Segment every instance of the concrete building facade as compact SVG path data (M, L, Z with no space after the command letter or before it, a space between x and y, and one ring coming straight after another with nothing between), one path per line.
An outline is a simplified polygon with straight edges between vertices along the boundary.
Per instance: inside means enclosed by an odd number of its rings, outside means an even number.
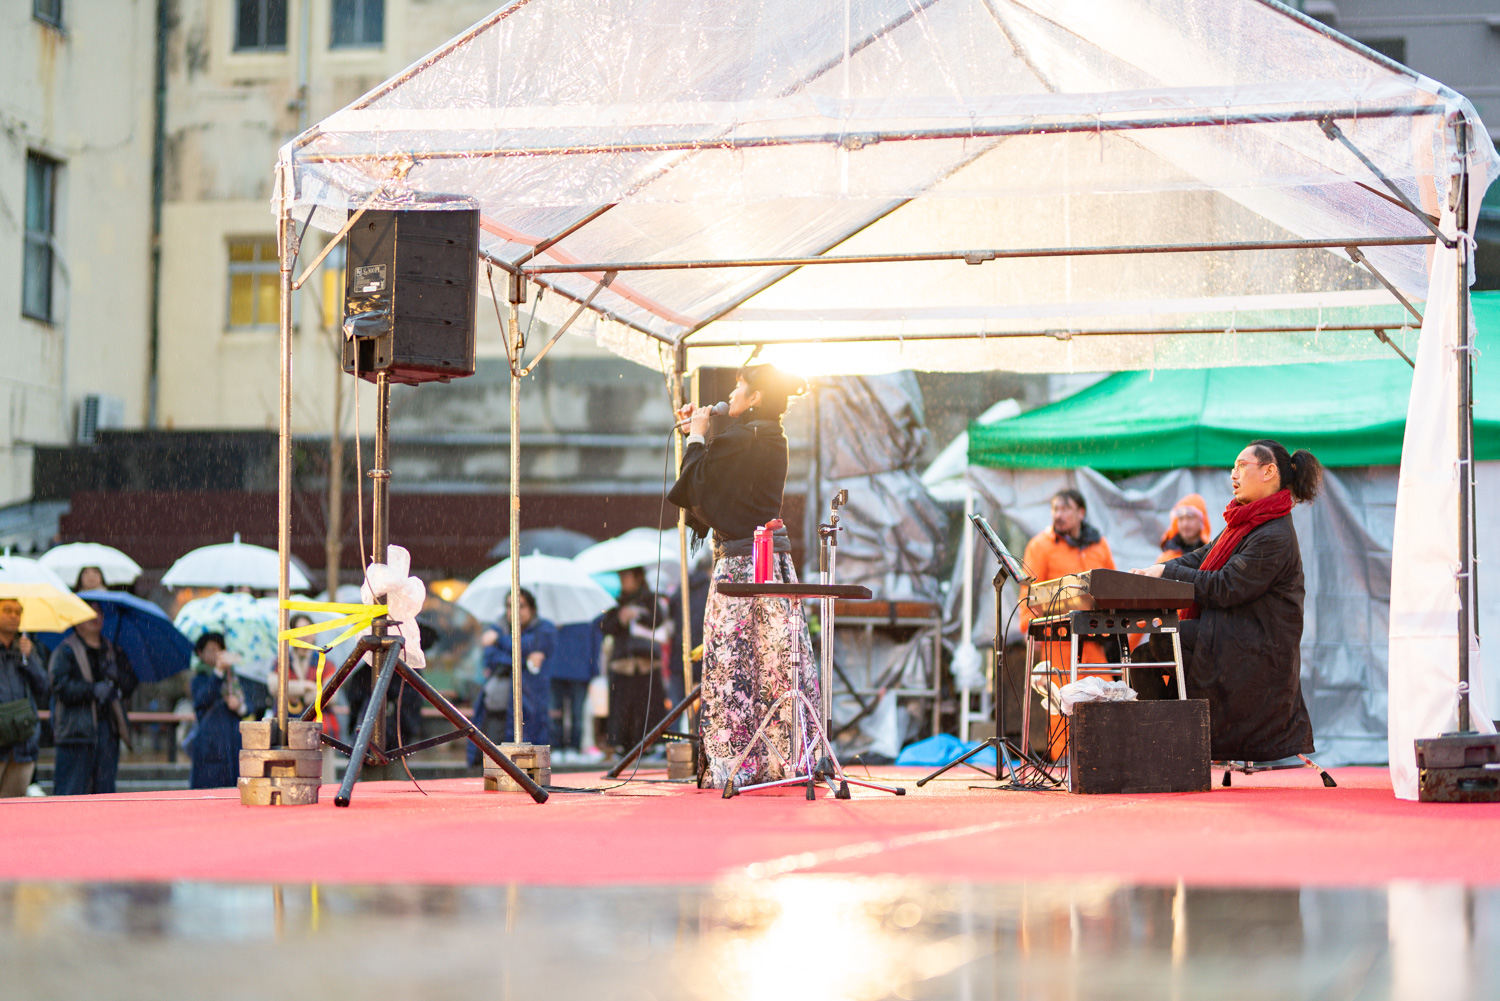
M147 419L149 390L151 198L156 0L122 0L75 4L52 0L12 0L0 5L0 360L0 507L30 497L33 449L88 437L92 427L141 427Z

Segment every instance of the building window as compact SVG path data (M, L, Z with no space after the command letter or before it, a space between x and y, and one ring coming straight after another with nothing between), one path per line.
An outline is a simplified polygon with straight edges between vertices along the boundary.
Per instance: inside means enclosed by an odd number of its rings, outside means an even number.
M333 0L332 11L331 48L357 47L377 47L383 45L383 24L384 0Z
M61 29L62 25L62 10L63 0L33 0L33 16L36 20L41 21L56 28Z
M40 154L29 152L27 157L22 310L24 316L51 323L52 315L55 242L55 215L58 162Z
M234 47L236 51L284 51L286 47L287 27L287 0L236 0L237 7L236 28Z
M1406 39L1403 37L1389 38L1357 39L1364 45L1378 53L1398 63L1405 65L1406 59Z
M279 319L279 267L275 237L233 238L228 242L229 258L229 327L236 328L275 326Z

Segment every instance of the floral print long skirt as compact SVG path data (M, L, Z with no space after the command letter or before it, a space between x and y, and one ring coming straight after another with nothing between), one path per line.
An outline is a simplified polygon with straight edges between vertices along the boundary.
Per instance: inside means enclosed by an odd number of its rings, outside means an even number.
M718 593L718 583L753 583L753 557L723 557L716 560L705 612L701 731L706 761L704 787L723 788L731 779L739 786L785 777L792 752L792 737L797 718L797 700L786 700L764 732L781 756L771 752L759 739L735 775L729 773L736 759L745 751L772 704L795 683L811 702L813 717L818 711L818 668L805 618L789 598L729 598ZM777 553L774 560L773 579L778 582L797 583L796 571L789 554ZM803 708L803 748L816 732L805 725L809 713Z

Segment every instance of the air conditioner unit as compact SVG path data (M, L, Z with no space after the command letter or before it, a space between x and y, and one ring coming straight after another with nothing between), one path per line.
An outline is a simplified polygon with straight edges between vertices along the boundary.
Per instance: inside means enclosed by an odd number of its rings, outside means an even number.
M75 440L77 444L88 445L95 443L98 430L123 428L125 424L125 405L123 400L114 396L99 394L86 394L78 405Z

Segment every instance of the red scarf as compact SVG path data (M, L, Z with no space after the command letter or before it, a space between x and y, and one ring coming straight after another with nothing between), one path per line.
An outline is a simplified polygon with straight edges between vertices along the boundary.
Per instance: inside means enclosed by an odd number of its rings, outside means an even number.
M1241 504L1231 501L1224 511L1226 528L1218 537L1198 568L1203 571L1214 571L1226 565L1239 545L1254 528L1290 514L1295 503L1288 489L1283 488L1265 498L1246 504ZM1181 614L1182 619L1196 618L1202 610L1196 602Z

